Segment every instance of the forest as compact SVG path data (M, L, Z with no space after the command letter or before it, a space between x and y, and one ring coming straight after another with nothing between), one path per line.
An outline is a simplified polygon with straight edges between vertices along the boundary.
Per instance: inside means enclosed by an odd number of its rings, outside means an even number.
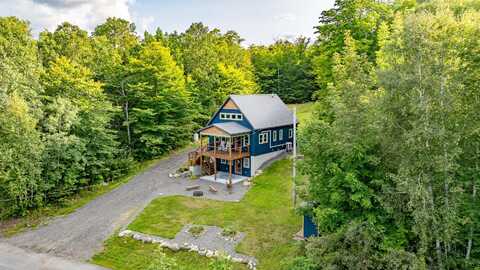
M234 31L223 32L195 22L183 33L158 30L138 34L134 24L123 19L109 18L90 33L68 22L61 23L53 32L46 30L33 38L28 22L16 17L0 17L0 220L26 215L32 210L58 203L86 187L117 180L139 162L160 157L191 142L193 132L203 125L229 94L276 93L287 103L315 102L313 116L299 133L299 148L304 158L299 167L307 182L298 191L304 203L298 213L312 215L318 227L319 235L302 244L302 250L288 268L297 270L336 269L480 269L480 215L477 191L480 184L480 13L480 2L475 0L404 0L386 1L364 0L336 0L334 8L320 12L315 41L301 36L294 40L279 40L270 45L244 46L242 37Z

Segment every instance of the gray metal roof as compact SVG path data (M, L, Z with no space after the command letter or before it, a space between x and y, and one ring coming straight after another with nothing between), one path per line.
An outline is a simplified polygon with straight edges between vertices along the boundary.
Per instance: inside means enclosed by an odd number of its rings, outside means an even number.
M231 121L233 122L228 122L218 123L211 125L200 130L201 131L208 128L213 126L217 127L222 130L231 135L236 135L240 134L249 133L251 130L248 128L236 122L235 122Z
M256 94L254 95L231 95L230 97L251 124L255 130L288 125L293 125L293 114L279 97L275 94Z

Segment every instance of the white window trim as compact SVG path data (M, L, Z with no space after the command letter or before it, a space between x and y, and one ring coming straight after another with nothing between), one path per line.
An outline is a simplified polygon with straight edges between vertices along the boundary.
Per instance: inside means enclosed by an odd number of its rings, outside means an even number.
M220 114L220 120L229 120L242 121L243 119L243 114L239 113L227 113L223 112L221 113Z
M287 137L292 138L293 136L293 130L291 127L289 130L289 136Z
M244 158L243 161L243 167L246 168L250 168L250 159L248 158Z
M278 132L278 138L280 141L283 140L283 129L280 129Z
M278 131L274 130L272 136L272 141L275 142L277 141L277 132Z
M267 144L269 140L268 141L268 136L269 132L267 131L263 131L265 132L261 132L259 135L259 144Z
M245 147L249 145L250 143L250 139L249 135L245 135L243 138L243 146Z

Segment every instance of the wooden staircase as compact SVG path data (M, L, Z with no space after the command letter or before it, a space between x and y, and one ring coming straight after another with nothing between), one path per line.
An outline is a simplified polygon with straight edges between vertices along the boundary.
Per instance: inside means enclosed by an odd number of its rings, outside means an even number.
M206 153L205 152L207 148L203 147L204 148L199 148L193 151L188 154L188 158L190 166L196 166L201 165L202 169L202 174L204 174L211 175L215 173L215 170L213 158L207 157L209 156L204 156L202 160L201 156L202 158L202 153ZM202 162L203 160L203 164L201 164Z

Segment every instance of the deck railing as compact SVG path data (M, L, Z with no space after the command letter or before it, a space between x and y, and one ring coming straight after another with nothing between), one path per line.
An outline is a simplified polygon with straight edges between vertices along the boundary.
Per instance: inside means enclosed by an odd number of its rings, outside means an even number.
M233 146L230 151L229 146L222 147L219 145L208 144L203 151L204 155L228 160L233 159L238 159L244 157L246 157L250 155L250 145L244 146Z

